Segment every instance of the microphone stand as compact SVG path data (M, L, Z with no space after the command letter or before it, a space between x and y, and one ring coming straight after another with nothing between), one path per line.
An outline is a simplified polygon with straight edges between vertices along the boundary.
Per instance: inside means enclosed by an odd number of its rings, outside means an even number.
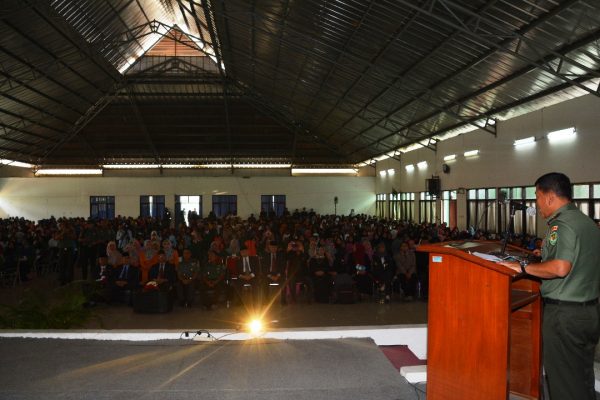
M486 206L484 211L477 221L475 226L473 227L474 231L474 235L476 234L479 229L481 223L484 217L488 218L487 217L489 209L494 202L492 201L490 201Z
M514 204L511 201L509 204L510 211L508 225L505 232L505 236L502 244L501 253L503 256L505 253L506 249L509 239L509 238L514 230L514 220L516 208Z

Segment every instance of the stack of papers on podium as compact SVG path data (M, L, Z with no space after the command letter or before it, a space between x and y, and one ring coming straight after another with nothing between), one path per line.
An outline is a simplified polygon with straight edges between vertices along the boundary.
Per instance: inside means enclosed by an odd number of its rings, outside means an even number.
M503 259L495 255L488 254L484 253L476 252L474 252L470 254L486 260L494 262L498 262L503 261Z

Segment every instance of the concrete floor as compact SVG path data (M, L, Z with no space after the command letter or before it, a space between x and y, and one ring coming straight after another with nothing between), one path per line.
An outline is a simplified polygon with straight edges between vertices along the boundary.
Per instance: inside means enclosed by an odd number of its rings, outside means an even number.
M135 313L132 308L123 304L109 305L99 305L93 308L96 317L80 328L91 329L234 329L245 323L251 316L265 314L263 319L275 329L280 328L363 326L416 324L427 324L427 303L422 301L402 302L397 300L389 304L382 304L369 300L353 304L308 304L303 301L283 307L277 302L266 310L253 310L242 305L226 308L224 304L209 312L198 305L186 309L175 305L172 312L164 314L143 314ZM50 292L58 286L54 273L35 279L12 288L0 288L0 304L15 304L29 291L39 291Z
M84 327L90 329L181 329L192 328L215 329L234 329L247 322L251 317L266 314L262 319L275 328L362 326L416 324L425 324L427 320L427 304L423 302L380 304L372 302L364 302L355 304L294 304L283 307L277 304L266 310L253 310L243 306L237 306L229 308L222 306L210 311L195 306L191 308L174 307L172 312L164 314L138 314L125 305L98 306L95 311L98 318L91 321Z

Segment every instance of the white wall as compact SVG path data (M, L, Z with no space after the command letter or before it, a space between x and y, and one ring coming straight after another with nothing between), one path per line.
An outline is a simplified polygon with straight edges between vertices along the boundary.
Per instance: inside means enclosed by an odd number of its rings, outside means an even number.
M34 220L50 217L48 216L89 217L89 196L108 195L115 195L116 214L127 216L139 216L139 195L165 195L166 206L174 210L174 195L203 195L203 207L205 216L212 208L212 194L236 194L238 198L238 215L243 216L260 213L260 194L286 194L287 208L291 211L297 208L307 207L324 214L334 212L334 196L339 198L337 209L338 214L348 214L352 208L358 213L374 214L374 192L375 178L369 177L230 177L71 177L39 178L0 178L0 217L19 216Z
M505 121L500 121L497 125L497 136L481 131L471 132L437 143L437 152L425 148L401 154L401 162L389 159L377 163L376 186L376 193L390 193L393 189L405 192L425 192L425 180L433 175L440 176L443 191L461 188L474 188L516 186L531 186L540 175L549 172L562 172L568 175L573 183L600 182L600 97L587 95ZM574 140L560 143L550 143L545 136L549 132L573 126L577 128L577 134ZM514 140L524 138L530 136L536 136L535 144L524 147L514 147ZM405 164L416 164L421 161L428 161L428 168L421 170L415 169L411 174L405 170ZM459 227L464 228L466 224L466 210L459 204L458 217ZM472 149L479 149L480 154L472 158L465 158L462 153ZM380 177L379 170L395 168L394 176ZM456 154L458 159L445 163L442 158L449 154ZM451 170L447 175L442 172L442 163L448 164Z
M113 171L100 178L31 178L31 171L3 166L0 170L0 181L0 217L19 215L34 219L54 216L89 216L89 195L116 195L116 213L123 215L137 216L139 212L139 194L165 194L168 207L173 208L175 194L204 196L203 208L206 214L211 208L211 193L238 194L238 214L245 216L260 211L260 194L286 194L288 209L305 207L312 208L321 213L333 213L333 197L339 197L338 213L346 214L353 208L356 212L374 214L374 193L390 193L393 189L406 192L420 192L425 190L425 179L435 175L440 176L443 190L470 188L532 185L537 177L547 172L558 171L566 173L574 183L600 182L598 151L600 147L600 97L587 95L499 123L496 136L482 131L469 133L438 143L436 152L428 149L422 149L402 154L402 161L386 160L377 163L377 170L394 168L396 172L393 177L381 177L366 168L361 169L360 177L316 177L256 176L262 174L276 174L271 171L256 172L247 179L240 175L247 172L209 171L216 176L185 176L207 172L203 171L165 171L165 176L157 176L156 171ZM576 126L577 135L574 141L553 145L544 137L549 131ZM539 140L529 148L514 148L513 140L534 135ZM426 169L407 173L403 166L425 160L429 162ZM452 168L448 175L441 172L444 155L457 153L457 160L446 163ZM466 209L461 195L458 211L459 228L466 224ZM463 151L477 148L481 151L477 157L466 159L462 156ZM280 175L290 174L284 170Z

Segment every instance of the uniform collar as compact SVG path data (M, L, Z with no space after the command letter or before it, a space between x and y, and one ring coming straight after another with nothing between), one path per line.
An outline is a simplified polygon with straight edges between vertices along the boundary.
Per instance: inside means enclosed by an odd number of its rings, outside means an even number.
M560 215L561 213L565 211L577 209L577 207L571 202L569 202L557 210L548 218L547 223L549 225L555 221Z

